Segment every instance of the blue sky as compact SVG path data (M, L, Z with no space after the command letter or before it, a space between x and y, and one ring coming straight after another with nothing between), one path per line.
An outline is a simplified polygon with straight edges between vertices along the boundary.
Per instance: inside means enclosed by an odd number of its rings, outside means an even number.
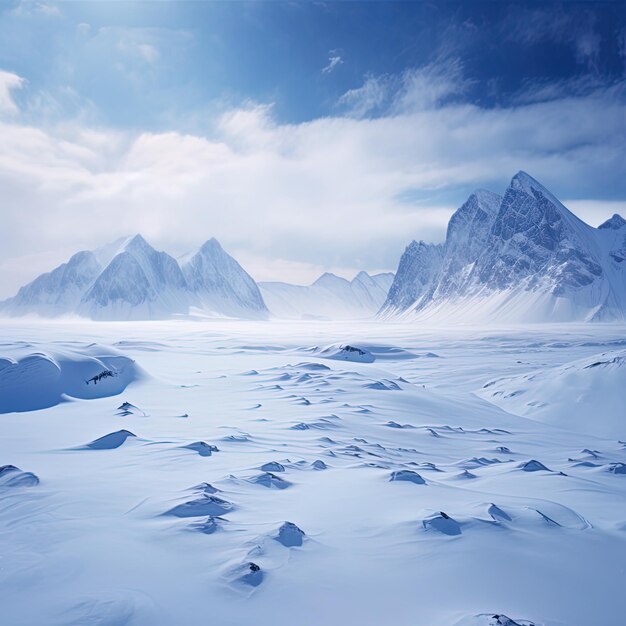
M308 281L325 269L348 275L360 269L394 269L403 248L412 238L441 241L449 215L476 186L502 192L513 173L524 168L554 191L569 207L593 224L626 207L626 7L625 3L389 2L60 2L3 2L0 9L0 168L4 224L0 251L0 296L8 295L21 283L80 248L91 248L138 230L157 246L178 254L215 235L256 278Z

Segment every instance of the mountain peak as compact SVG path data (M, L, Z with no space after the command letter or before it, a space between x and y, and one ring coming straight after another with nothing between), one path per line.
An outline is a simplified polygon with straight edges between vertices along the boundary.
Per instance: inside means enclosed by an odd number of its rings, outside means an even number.
M610 218L597 227L600 229L605 229L618 230L626 226L626 220L620 215L616 213Z
M137 233L124 241L118 252L129 251L138 251L153 250L152 246L145 240L141 234Z
M344 279L330 272L324 272L312 285L331 285L344 282L349 282Z
M208 240L200 247L200 251L204 252L221 251L223 250L222 246L216 238L213 237Z
M373 278L365 271L362 270L358 272L358 273L353 279L351 282L360 281L370 282Z
M521 170L512 178L509 189L517 190L527 194L532 198L536 198L537 193L544 197L557 207L560 207L570 213L563 205L547 188L534 178L524 171Z

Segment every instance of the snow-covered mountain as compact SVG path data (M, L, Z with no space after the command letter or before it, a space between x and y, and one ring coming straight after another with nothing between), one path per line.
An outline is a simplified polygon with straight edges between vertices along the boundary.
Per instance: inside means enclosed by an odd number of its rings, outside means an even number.
M386 297L393 280L393 273L382 273L371 276L365 272L361 272L351 281L347 280L330 273L325 273L311 285L303 286L279 282L259 282L262 295L272 315L280 318L293 319L353 319L371 317L379 310Z
M483 190L475 192L451 217L445 243L439 246L413 242L407 248L401 259L396 277L381 311L382 316L400 315L425 321L476 322L488 320L505 322L620 320L626 319L626 223L618 214L596 229L584 223L570 212L541 184L524 172L518 172L502 197Z
M45 316L56 316L72 312L77 308L85 291L93 282L103 269L93 252L87 251L82 251L75 254L67 261L50 272L42 274L30 283L20 288L17 294L0 304L0 312L11 315L37 314Z
M33 314L49 317L72 313L98 320L125 320L160 319L202 311L203 314L247 318L266 318L268 313L256 283L235 260L226 253L215 239L209 240L196 252L186 257L181 266L178 261L167 253L156 251L140 234L93 251L78 252L69 261L21 288L16 296L0 303L0 314L16 315Z
M243 269L236 260L227 254L216 239L212 238L208 241L196 252L184 258L181 267L194 305L202 309L233 317L256 318L265 318L269 314L257 283Z
M141 235L136 235L125 242L84 295L77 309L79 314L96 319L158 319L178 313L187 313L189 304L185 279L176 260L165 252L159 252L150 246Z

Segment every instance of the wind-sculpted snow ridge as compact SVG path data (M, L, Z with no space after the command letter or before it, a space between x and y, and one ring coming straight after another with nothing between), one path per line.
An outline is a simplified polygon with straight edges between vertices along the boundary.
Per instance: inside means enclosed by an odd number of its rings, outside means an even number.
M164 319L192 314L196 316L221 316L261 320L269 315L258 287L254 281L236 261L224 251L215 239L208 240L198 251L182 258L180 263L167 253L156 251L140 234L120 241L94 252L86 251L77 253L66 263L21 288L16 296L0 303L0 314L12 316L31 314L47 317L75 314L97 320L135 320Z
M593 428L603 416L585 400L587 376L607 379L605 391L622 386L624 327L612 325L490 332L480 331L435 334L401 323L383 331L373 323L278 325L255 322L206 326L177 322L157 324L54 325L57 342L43 341L51 329L39 323L6 326L2 349L17 361L24 355L55 351L102 356L105 345L116 345L151 374L117 398L107 396L0 416L0 555L0 611L3 624L117 624L163 626L211 621L217 624L325 624L463 626L582 626L622 623L621 591L626 550L626 434L599 435ZM572 387L556 388L551 402L580 399L591 428L583 430L515 414L507 404L525 393L497 404L482 396L499 385L513 391L544 377L556 380L573 375ZM312 346L336 345L337 337L377 357L369 363L323 358ZM118 380L110 362L81 376L81 385L91 393ZM87 330L94 338L93 354L75 340Z
M16 343L4 349L4 355L0 355L0 413L27 411L51 407L70 398L81 399L92 399L112 396L122 393L129 384L141 378L141 371L134 360L115 350L93 344L80 347L62 347L48 344L41 347L41 351L33 351Z
M496 379L487 382L479 392L481 396L512 413L559 426L567 429L595 435L618 438L626 435L626 350L617 350L594 355L558 367L535 370L521 375Z
M626 220L616 215L596 229L584 223L567 209L541 184L524 172L517 172L503 197L481 190L472 194L450 219L445 244L436 246L413 242L405 251L387 299L379 313L384 317L399 315L435 324L452 322L475 323L487 321L512 322L626 320Z

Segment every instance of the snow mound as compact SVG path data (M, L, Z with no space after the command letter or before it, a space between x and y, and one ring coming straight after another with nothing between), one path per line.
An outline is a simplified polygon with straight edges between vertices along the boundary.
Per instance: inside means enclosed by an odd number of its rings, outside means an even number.
M251 478L249 482L269 488L281 489L285 489L292 484L288 481L279 477L270 472L264 472L252 478Z
M39 478L34 474L30 472L25 472L13 465L0 466L0 487L31 487L39 484Z
M422 521L423 528L426 530L433 530L449 536L457 536L462 534L460 524L443 511L442 511L427 518Z
M285 467L281 464L275 461L274 461L263 464L260 469L266 472L285 472Z
M217 517L229 512L235 507L232 503L216 496L204 493L200 498L188 501L178 505L168 510L165 514L181 518L194 517L202 517L206 516Z
M14 355L0 356L0 413L21 412L43 409L56 405L69 398L90 399L107 397L117 395L123 392L129 384L141 377L141 372L133 360L112 349L93 344L80 349L49 350L24 354L23 350L16 350Z
M390 482L399 481L404 481L422 485L427 483L417 472L410 470L399 470L392 472L390 478Z
M346 344L333 344L318 351L318 356L329 359L355 362L362 363L371 363L376 360L375 356L367 350L354 346Z
M233 583L254 587L258 587L262 582L264 578L264 573L260 566L252 562L249 562L232 569L231 572L231 577Z
M281 525L275 538L280 543L286 547L302 546L304 540L305 534L296 524L287 521Z
M123 429L118 431L107 434L85 445L83 449L102 450L109 450L118 448L124 444L128 438L137 436L129 431Z
M220 529L224 521L224 518L215 516L208 516L205 520L193 523L189 525L190 529L203 534L209 535L214 533Z
M479 395L511 413L551 424L571 430L592 435L619 438L626 434L626 414L623 409L626 404L626 350L622 349L571 362L559 367L535 371L529 374L490 381L479 391Z
M203 441L198 441L181 447L197 452L201 456L206 457L211 456L213 452L217 452L220 450L215 446L207 443Z

